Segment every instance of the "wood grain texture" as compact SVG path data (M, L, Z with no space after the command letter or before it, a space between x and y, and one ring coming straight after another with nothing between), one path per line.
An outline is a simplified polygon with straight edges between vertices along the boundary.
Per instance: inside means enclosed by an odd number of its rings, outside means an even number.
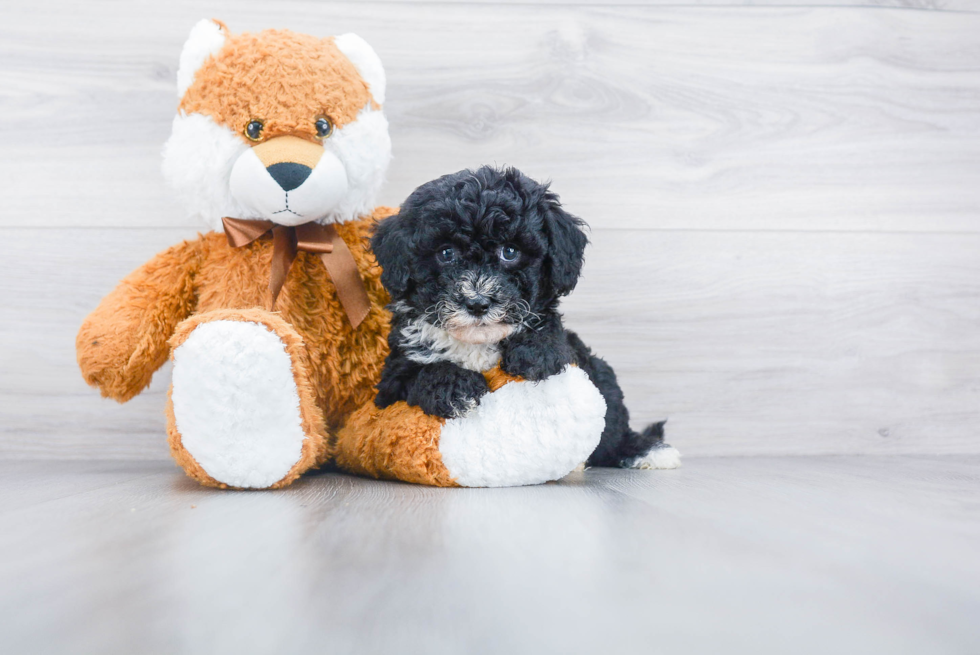
M168 463L0 462L0 640L11 653L254 653L266 652L523 654L528 653L756 653L896 653L972 654L980 650L980 561L980 458L940 457L693 458L677 471L585 471L555 484L513 489L435 489L328 474L305 478L284 492L217 492L199 487Z
M710 454L815 453L980 452L980 239L973 235L838 234L595 231L582 283L565 305L566 323L615 366L636 426L668 417L668 438L684 452Z
M616 0L615 5L635 6L698 7L708 8L723 7L756 8L761 7L839 7L898 9L917 11L938 11L976 13L980 10L972 0ZM568 6L600 4L593 0L435 0L432 4L450 5L454 4L465 5L493 4L498 5L518 4L525 5L549 5ZM386 0L393 3L420 4L417 0Z
M701 7L363 3L319 5L304 2L118 3L97 0L76 5L44 0L7 10L0 31L0 110L0 174L10 189L0 200L0 226L187 226L160 179L158 158L175 110L174 81L179 49L191 25L203 15L221 16L237 31L282 25L324 35L355 30L376 46L389 71L388 104L396 157L383 201L396 204L417 184L450 171L489 162L514 164L553 183L570 207L601 228L978 231L980 139L980 15L866 7Z
M540 178L551 178L567 206L595 227L584 281L567 303L568 323L618 369L637 426L667 416L671 440L686 454L980 452L980 319L978 315L980 234L980 15L961 13L970 3L904 0L811 7L795 2L641 3L411 3L209 2L130 3L41 1L5 7L0 27L0 227L0 265L8 282L0 288L0 458L166 458L162 410L169 372L161 372L148 392L123 407L98 398L76 371L73 342L80 321L122 276L165 247L195 234L162 184L158 159L176 104L173 88L178 52L191 25L202 16L218 16L240 31L281 25L321 35L355 30L375 45L389 70L389 116L397 156L382 201L396 205L417 183L459 168L491 162L516 164Z
M980 453L980 291L980 235L768 232L753 233L593 230L583 280L563 306L567 323L616 368L636 426L667 417L669 440L686 454ZM8 457L165 457L162 409L170 371L158 373L150 390L125 406L103 400L83 383L75 362L74 337L81 320L122 277L156 252L192 234L184 230L12 230L0 245L0 259L33 282L27 287L9 286L0 297L10 322L0 332L0 349L6 365L0 371L0 396L6 418L0 427L0 455ZM57 257L38 258L31 245L43 240ZM92 252L113 252L115 257L93 261Z

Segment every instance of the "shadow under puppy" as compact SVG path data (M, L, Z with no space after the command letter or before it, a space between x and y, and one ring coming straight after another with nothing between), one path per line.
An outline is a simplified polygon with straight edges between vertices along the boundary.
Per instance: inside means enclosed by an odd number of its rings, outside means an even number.
M583 369L604 397L607 406L604 433L586 465L643 468L673 468L679 465L679 453L663 442L663 423L654 423L638 434L629 427L629 415L612 367L591 352L575 333L564 329L558 309L559 299L573 290L580 275L587 238L582 229L586 223L562 210L557 194L513 168L499 170L487 165L477 170L464 170L423 184L410 195L397 214L378 223L371 246L383 270L381 280L391 295L392 326L389 337L390 353L385 362L375 403L381 409L401 400L445 419L463 416L490 390L482 373L499 364L504 372L533 381L545 379L573 363Z

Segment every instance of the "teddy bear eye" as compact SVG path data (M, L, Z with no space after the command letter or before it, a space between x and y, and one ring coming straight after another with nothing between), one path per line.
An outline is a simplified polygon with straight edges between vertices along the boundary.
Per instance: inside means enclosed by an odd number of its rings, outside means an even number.
M261 133L264 127L263 122L256 120L251 120L245 127L244 132L247 138L253 141L258 141L261 137Z
M333 130L333 125L329 118L325 117L318 117L315 122L317 138L324 139L330 136Z
M516 262L519 258L521 253L518 249L510 245L504 245L498 251L498 256L501 261L507 263L511 263Z
M436 260L441 264L449 264L456 260L456 252L454 248L450 246L443 246L436 254Z

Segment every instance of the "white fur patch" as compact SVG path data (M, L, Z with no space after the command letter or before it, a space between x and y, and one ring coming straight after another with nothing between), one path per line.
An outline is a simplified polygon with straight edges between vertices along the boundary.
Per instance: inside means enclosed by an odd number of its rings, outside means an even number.
M376 103L380 105L385 102L386 84L386 77L382 62L374 50L364 39L353 33L347 33L335 37L334 43L351 62L367 85Z
M491 369L500 361L500 353L497 342L487 343L470 343L457 339L447 330L430 324L421 317L411 321L401 329L401 342L406 356L409 360L422 364L430 364L442 361L450 361L466 369L481 372Z
M563 477L588 458L598 444L605 425L606 402L583 370L569 366L561 373L540 382L512 382L481 398L479 406L466 416L448 420L441 431L439 447L444 465L460 485L470 487L495 487L537 484Z
M192 216L213 230L222 230L221 219L225 216L247 218L243 215L247 210L232 195L230 189L230 177L234 164L242 154L249 152L250 148L237 133L216 123L211 117L198 113L186 114L181 112L174 118L172 132L163 149L162 171L165 179L175 193L176 197L186 206Z
M514 331L514 326L510 324L500 323L495 323L484 325L472 325L448 329L451 336L458 340L468 344L496 344L512 334Z
M381 110L362 109L356 121L335 130L332 136L324 141L325 154L307 181L289 194L288 205L305 218L281 211L287 207L287 196L269 175L260 170L269 179L261 188L271 192L263 194L257 191L246 194L240 185L233 188L231 176L243 154L252 156L249 146L238 133L202 114L179 114L174 118L172 135L163 148L163 175L192 216L214 230L222 230L221 218L266 219L282 224L297 224L314 220L319 223L345 222L373 212L391 158L391 141L388 133L388 124ZM258 184L256 176L247 176L250 184ZM264 199L261 203L256 200L255 192ZM244 198L233 193L237 189Z
M219 25L210 19L203 19L193 27L184 45L180 56L177 77L177 97L182 98L195 79L196 73L209 57L217 54L224 45L226 36Z
M292 373L291 360L279 336L257 323L221 320L200 324L174 352L172 400L176 422L184 447L211 477L228 485L245 488L266 488L283 478L300 458L305 434L301 424L298 390Z
M669 445L653 448L647 455L635 459L629 464L629 468L638 469L674 469L681 466L681 455L677 449Z
M372 212L376 205L376 199L384 183L386 172L392 158L392 151L387 119L381 110L373 110L368 107L361 110L356 120L336 130L324 143L324 148L338 158L346 170L348 185L347 192L341 201L320 223L349 221Z

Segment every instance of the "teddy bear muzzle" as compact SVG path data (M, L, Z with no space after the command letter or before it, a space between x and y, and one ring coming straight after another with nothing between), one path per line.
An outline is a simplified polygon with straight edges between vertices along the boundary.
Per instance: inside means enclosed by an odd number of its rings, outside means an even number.
M230 176L230 190L235 199L250 211L252 215L240 217L266 219L282 225L297 225L324 218L341 203L348 191L348 179L344 165L337 156L320 145L295 136L280 136L266 140L244 152L235 162Z

